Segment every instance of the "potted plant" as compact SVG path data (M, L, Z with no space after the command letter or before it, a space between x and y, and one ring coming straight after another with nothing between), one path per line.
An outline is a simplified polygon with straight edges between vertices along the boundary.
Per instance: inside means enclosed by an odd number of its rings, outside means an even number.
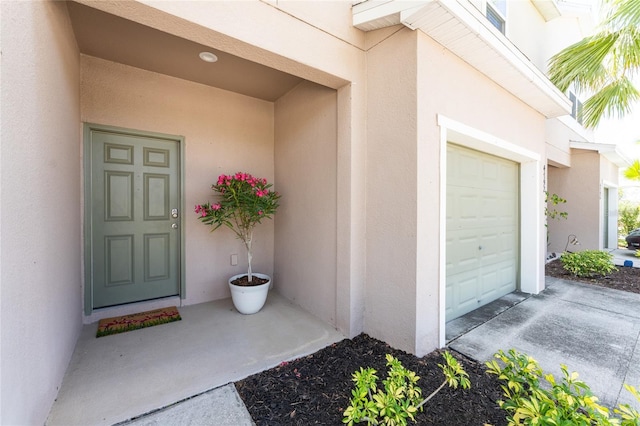
M235 275L229 279L229 286L231 290L233 303L237 310L244 314L252 314L258 312L265 303L271 280L269 276L252 272L252 247L254 227L264 219L270 219L275 213L278 207L279 194L271 190L272 184L268 183L266 179L254 177L247 173L239 172L234 175L220 175L216 184L212 184L212 188L217 194L217 199L214 204L208 203L196 205L195 210L201 222L212 227L211 232L223 225L231 229L244 244L246 249L248 262L248 274Z

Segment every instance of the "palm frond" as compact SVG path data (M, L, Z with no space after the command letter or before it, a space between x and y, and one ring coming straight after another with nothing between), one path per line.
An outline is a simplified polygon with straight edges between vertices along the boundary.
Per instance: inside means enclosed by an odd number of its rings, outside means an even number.
M634 73L640 66L640 26L636 25L627 25L616 31L617 37L613 52L613 58L616 73L624 74L629 72Z
M640 25L640 1L636 0L609 0L606 5L610 8L607 19L604 21L604 25L611 26L624 25L633 25L637 26Z
M566 91L574 83L578 90L592 90L600 86L606 79L606 70L603 65L605 60L614 50L619 34L602 32L583 39L564 49L552 57L549 62L549 78L562 92Z
M640 93L627 77L623 76L616 80L612 81L584 102L583 107L583 118L585 127L596 127L602 118L616 115L619 117L631 111L633 104L640 99Z
M631 166L624 170L624 175L627 179L636 180L640 180L640 160L636 159L632 164Z

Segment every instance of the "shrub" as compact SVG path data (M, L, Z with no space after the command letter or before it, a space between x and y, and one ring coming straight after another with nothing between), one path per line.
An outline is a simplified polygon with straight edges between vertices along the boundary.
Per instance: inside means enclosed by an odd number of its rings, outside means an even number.
M618 269L613 265L613 255L609 253L597 250L586 250L581 252L571 253L563 253L561 259L564 269L578 277L591 277L596 275L600 275L604 276Z
M619 207L618 218L618 225L620 233L625 236L629 234L633 230L640 227L640 205L633 204L629 202L622 202Z
M498 401L499 406L506 411L509 425L607 425L640 426L640 413L626 404L621 404L613 411L618 417L610 417L609 409L598 404L598 398L593 395L588 385L579 380L576 372L569 373L566 365L561 365L562 379L559 383L552 374L545 375L546 386L541 387L540 382L542 371L538 363L533 358L512 349L506 354L501 350L494 355L494 360L487 362L488 373L496 375L501 384L505 400ZM625 385L626 389L640 401L640 394L633 386ZM502 362L502 368L496 359Z
M417 385L419 378L415 373L405 368L398 359L389 354L386 355L387 363L389 370L387 378L382 382L383 388L378 389L376 371L372 368L361 368L352 375L355 385L349 405L344 413L343 423L347 423L350 426L356 423L364 422L375 425L381 424L390 425L406 425L409 418L415 422L415 414L418 410L422 411L422 406L440 391L447 384L454 389L460 386L466 390L471 386L467 374L457 360L446 351L443 355L446 364L438 364L444 374L445 379L441 385L426 398L422 400L422 391Z
M554 207L549 210L549 202L553 206L556 206L560 204L564 204L568 201L561 197L556 194L551 194L547 191L545 191L545 204L546 202L545 210L545 214L548 218L553 219L558 219L562 218L567 219L568 215L568 212L558 210Z
M554 207L560 204L564 204L568 201L561 197L556 194L551 194L547 191L545 191L545 214L548 219L568 219L568 212L558 210ZM547 222L545 222L545 226L547 229L547 245L551 244L549 243L549 231ZM549 207L551 203L552 208Z

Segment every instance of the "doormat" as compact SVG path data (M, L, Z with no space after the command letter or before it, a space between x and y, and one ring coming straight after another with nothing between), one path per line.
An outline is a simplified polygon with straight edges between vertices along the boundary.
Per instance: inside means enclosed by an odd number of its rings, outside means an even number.
M105 336L153 326L182 320L176 306L159 309L128 315L110 318L106 318L99 321L99 323L96 337L101 337Z

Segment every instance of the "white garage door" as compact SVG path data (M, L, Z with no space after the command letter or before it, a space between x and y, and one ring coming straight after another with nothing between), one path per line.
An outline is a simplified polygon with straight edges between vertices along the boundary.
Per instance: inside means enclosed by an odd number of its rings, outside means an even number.
M449 143L447 151L447 224L446 247L446 321L450 320L476 309L515 290L517 285L518 255L519 197L519 166L514 162L455 145Z

